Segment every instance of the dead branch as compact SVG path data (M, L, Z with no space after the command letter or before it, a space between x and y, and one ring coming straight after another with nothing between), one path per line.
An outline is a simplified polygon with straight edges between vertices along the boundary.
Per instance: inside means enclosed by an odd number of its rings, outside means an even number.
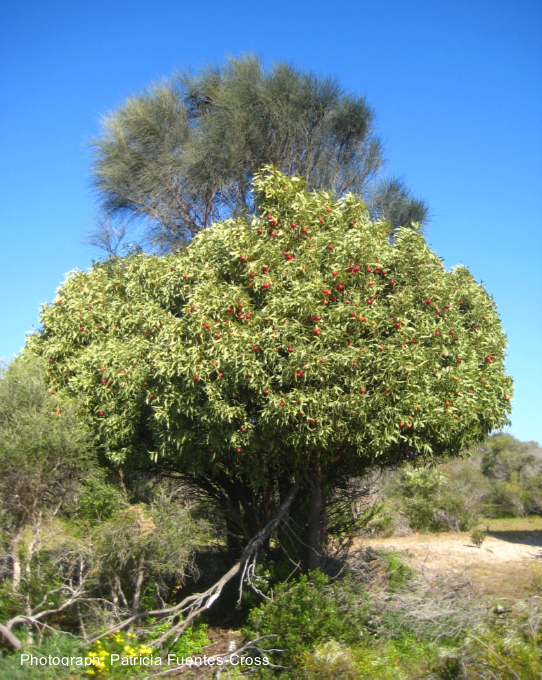
M277 529L288 513L299 486L295 483L291 488L274 518L255 536L250 540L241 557L216 583L203 593L198 593L188 596L175 606L156 610L135 613L100 635L92 638L89 642L90 644L115 632L126 628L139 619L146 617L169 616L184 616L169 630L154 641L154 645L159 646L174 633L175 637L174 642L179 638L195 617L212 606L215 601L219 598L225 585L240 572L244 575L248 564L258 551L267 538Z
M0 623L0 635L5 641L8 644L15 649L21 649L22 645L21 641L4 625Z

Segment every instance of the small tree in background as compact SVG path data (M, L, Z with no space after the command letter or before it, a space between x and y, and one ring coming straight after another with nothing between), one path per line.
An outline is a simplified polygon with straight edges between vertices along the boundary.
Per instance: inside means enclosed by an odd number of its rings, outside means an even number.
M512 384L504 372L505 340L493 300L464 266L447 271L417 229L398 229L391 240L390 225L371 220L365 204L351 194L336 202L331 193L307 192L305 182L269 168L253 182L258 217L226 220L199 234L185 251L161 257L140 254L95 264L88 272L73 272L63 284L54 303L42 309L43 330L30 339L30 348L43 357L52 388L60 395L78 395L93 420L97 439L110 459L121 465L157 465L182 474L223 505L231 533L248 540L270 519L294 480L301 485L296 511L307 527L305 540L311 547L309 565L316 567L326 538L324 506L336 487L373 466L396 466L408 461L432 462L445 455L453 455L507 422Z
M350 94L334 79L318 77L281 61L267 71L257 57L230 58L224 66L210 65L197 74L185 72L130 98L104 119L102 135L94 141L93 180L103 212L90 242L114 253L126 235L128 223L140 217L144 222L143 241L160 252L166 252L188 243L198 231L221 219L253 211L252 179L259 168L270 163L286 173L304 175L310 189L330 190L336 199L350 191L363 195L370 201L374 216L389 222L392 227L410 226L412 221L424 223L429 213L423 202L413 197L401 179L374 182L383 167L382 143L374 133L374 113L363 97Z

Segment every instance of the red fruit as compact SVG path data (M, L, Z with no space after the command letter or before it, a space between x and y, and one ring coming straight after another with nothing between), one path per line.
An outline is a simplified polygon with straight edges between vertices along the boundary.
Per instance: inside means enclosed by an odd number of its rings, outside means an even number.
M445 309L449 309L450 307L449 303L448 305L447 303L445 306Z
M264 389L264 394L267 395L269 394L269 390L267 388L265 391Z
M360 320L361 322L365 322L365 318L364 316L360 316Z
M62 301L58 301L58 304L59 306L62 305Z
M243 262L244 262L246 258L244 257L246 256L240 256L240 260Z
M266 290L269 288L269 284L268 283L264 283L263 285L263 289Z
M103 417L104 416L104 412L102 411L100 411L99 414L100 417ZM59 413L57 410L57 414Z
M449 334L453 336L455 334L454 330L450 330Z
M334 246L333 245L329 245L329 249L332 250L333 250Z
M258 351L258 347L257 346L253 346L253 348L252 348L254 352L257 352Z
M146 330L146 334L149 334L151 332L148 330Z
M50 394L54 395L55 394L54 390L50 390Z
M366 392L365 388L361 388L360 391L361 394L365 394Z
M431 299L427 299L426 302L427 305L429 305L433 302L432 301Z
M221 338L221 334L219 333L218 333L215 335L216 339L220 339Z
M386 392L389 392L389 388L387 386L385 389Z
M354 226L355 222L354 224L354 221L350 221L350 226Z
M400 323L396 323L395 326L395 328L400 328L401 324Z
M336 274L339 273L335 270L331 272L333 273L332 274L334 277L338 275Z
M103 326L101 326L100 325L99 330L103 330Z
M199 380L199 376L197 375L195 376L194 377L194 381L198 382L197 381Z
M79 328L80 333L81 332L83 331L83 327L81 325Z
M370 280L372 281L369 281L369 285L372 286L374 285L374 281Z
M251 315L250 314L246 314L245 317L246 319L250 319L251 317Z
M462 362L462 359L460 358L458 358L457 361L458 364Z
M49 363L53 363L54 361L51 357L49 360Z
M293 352L293 348L292 347L288 347L288 351L289 353Z
M205 323L205 328L208 329L210 328L210 325L207 323Z
M297 226L297 225L294 221L291 225L292 228L296 228Z
M356 265L354 268L355 271L358 272L360 271L360 269L359 265Z
M262 229L260 228L257 230L258 234L262 234Z
M438 331L436 331L435 334L435 336L438 336L436 337L440 336L440 332Z
M319 222L322 223L323 223L323 218L319 218Z
M353 362L353 366L356 367L358 366L357 362Z
M223 376L223 372L220 372L219 374L219 378L222 378Z
M150 399L154 399L155 398L153 393L152 395L151 393L150 398Z
M445 404L445 406L449 407L450 406L450 402L448 401L446 401Z
M331 212L331 210L328 206L328 208L326 208L326 212L329 213Z
M436 313L437 315L441 315L441 311L438 309L437 308Z
M280 406L283 407L285 406L284 402L280 402Z
M400 424L399 422L399 427L402 428L403 428L404 424L401 422Z
M272 237L276 237L277 235L277 233L276 232L272 232L271 235Z
M313 331L315 335L319 336L320 334L320 330L317 328L316 327Z
M106 382L105 379L102 379L101 382L103 384Z
M372 304L372 300L371 299L367 299L367 301L366 301L368 305L371 305Z
M255 276L255 274L254 273L250 273L250 278L254 278Z
M317 422L313 419L310 420L311 425L313 425Z
M336 287L337 290L343 290L344 288L345 287L341 284L338 284Z
M322 359L321 363L324 364L326 363L326 359Z
M302 233L307 233L308 230L306 228L302 228Z
M510 396L506 396L504 397L505 401L509 401L510 398L508 397Z
M242 450L240 449L242 448L238 448L236 449L237 453L241 453Z
M356 313L352 313L351 316L351 318L356 318L357 314L356 316Z
M187 274L183 274L183 279L186 279L187 278Z
M319 316L317 316L315 317L317 321L321 320L321 317Z
M297 375L297 378L301 378L303 376L303 372L302 371L298 371L296 375Z

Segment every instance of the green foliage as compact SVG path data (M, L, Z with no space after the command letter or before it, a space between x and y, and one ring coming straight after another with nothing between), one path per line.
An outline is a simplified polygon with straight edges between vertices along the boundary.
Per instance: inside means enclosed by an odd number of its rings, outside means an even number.
M211 65L197 73L185 72L131 97L104 119L103 132L94 142L94 182L106 216L94 236L93 243L113 251L125 236L130 218L139 217L144 221L143 240L165 252L189 241L197 231L223 218L252 210L251 181L261 166L272 163L287 174L299 174L306 178L311 189L328 189L337 197L349 191L366 194L373 202L375 215L396 227L427 219L427 209L421 201L414 199L400 179L370 184L383 162L381 143L374 133L374 113L363 97L350 94L335 80L299 70L284 62L278 62L266 71L258 57L247 56L240 58L231 58L223 65Z
M473 529L473 530L470 536L471 540L476 547L481 548L482 545L487 535L487 533L483 528L477 527Z
M32 654L36 657L57 657L61 659L67 657L80 657L82 653L78 648L81 643L81 639L67 634L55 631L43 639L41 643L37 643L24 649L20 652L12 653L3 653L0 649L0 677L4 680L25 680L29 677L44 680L54 679L65 680L71 673L71 677L84 678L81 673L82 667L61 665L33 665L30 671L30 666L21 664L21 653Z
M491 516L499 516L510 515L523 517L529 514L542 512L542 449L534 442L521 442L508 435L500 434L488 438L482 448L481 469L490 483L490 492L487 498L486 515Z
M280 657L282 661L299 659L300 655L310 652L318 643L330 640L351 643L359 639L359 622L365 610L363 598L359 597L353 584L343 581L340 585L330 582L326 575L317 571L302 576L291 584L278 584L273 599L252 610L248 618L249 636L272 635L279 636L273 642L274 647L285 650L284 654Z
M486 669L491 669L494 677L511 678L537 678L542 674L542 616L538 602L528 600L514 605L511 612L500 616L491 624L468 632L461 650L460 663L462 670L468 668L470 673L479 677L489 677Z
M94 464L90 451L90 433L80 413L78 403L65 394L61 411L58 399L46 383L46 373L42 362L28 353L12 362L0 373L0 520L3 524L3 529L14 534L33 521L38 513L42 514L47 510L53 511L61 499L65 507L71 501L81 479L92 471Z
M400 482L405 511L412 529L423 531L443 531L448 530L463 531L468 530L476 524L479 507L479 493L469 494L464 475L457 475L445 474L440 470L433 467L421 467L410 470L406 470L402 473Z
M105 470L99 470L92 476L84 480L81 485L79 504L79 512L87 521L94 522L106 521L110 519L126 505L126 500L120 490L108 480Z
M197 574L193 561L195 550L207 537L208 526L204 520L193 520L189 507L181 502L171 503L159 497L153 503L132 505L122 510L109 520L96 525L93 533L94 549L100 556L100 581L105 586L122 593L132 608L139 609L140 602L151 609L162 601L180 588L188 574L193 576Z
M31 349L43 358L53 390L67 398L75 394L84 402L99 441L112 461L139 460L148 453L187 473L227 474L234 480L248 473L253 486L267 484L273 476L310 468L316 455L322 455L322 467L354 475L373 465L397 464L413 458L431 460L448 453L458 453L466 443L483 439L489 430L507 422L511 384L503 369L505 341L493 301L463 266L448 273L417 231L401 230L391 243L387 225L369 220L364 204L351 195L336 203L330 194L306 192L304 182L269 169L254 181L259 217L221 222L197 236L186 251L162 258L137 255L96 264L89 272L73 272L62 286L55 303L42 309L43 330L29 341Z

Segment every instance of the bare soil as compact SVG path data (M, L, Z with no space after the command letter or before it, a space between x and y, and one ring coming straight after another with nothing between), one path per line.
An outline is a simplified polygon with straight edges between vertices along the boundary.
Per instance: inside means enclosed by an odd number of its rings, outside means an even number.
M489 532L480 549L473 544L468 533L452 533L412 534L400 537L361 539L359 545L404 552L413 568L438 573L467 573L478 589L487 594L503 597L520 597L532 595L542 595L542 522L538 519L487 520Z

